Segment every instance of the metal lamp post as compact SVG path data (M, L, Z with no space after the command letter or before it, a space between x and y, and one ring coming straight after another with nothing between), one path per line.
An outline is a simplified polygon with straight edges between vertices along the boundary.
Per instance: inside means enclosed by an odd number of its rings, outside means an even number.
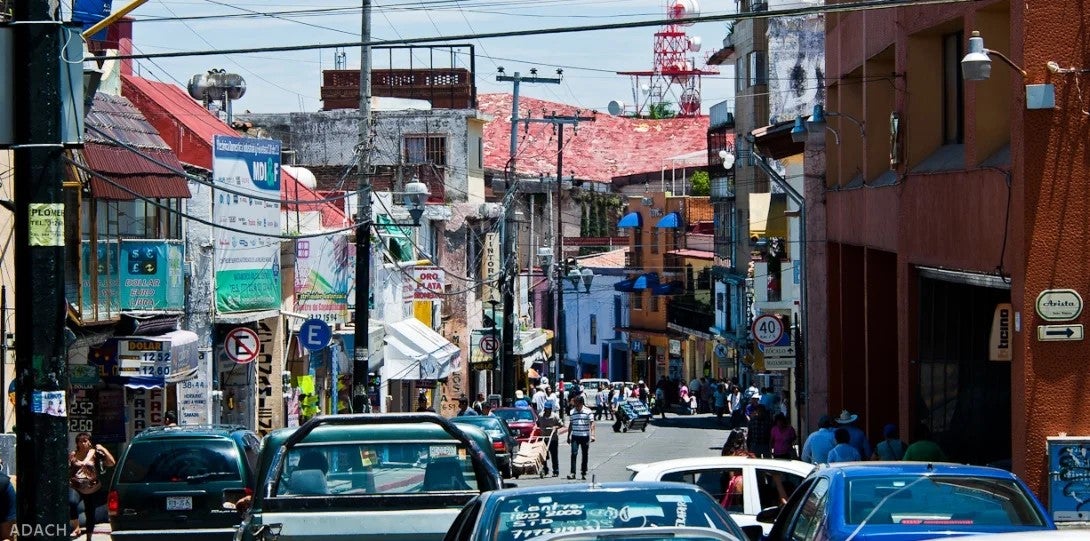
M581 320L578 295L580 282L582 282L585 288L585 292L589 295L592 282L595 276L593 270L588 268L584 268L580 269L574 266L568 271L567 278L572 285L575 292L576 308L576 367L577 368L576 379L582 379L581 358Z
M539 264L547 281L548 291L550 299L553 299L554 287L552 268L554 257L553 249L550 247L539 247L537 256ZM553 319L547 323L554 332L554 338L553 359L555 360L561 349L559 345L561 334L557 319ZM554 382L557 380L557 376L559 372L559 367L551 364L546 372L550 372ZM556 312L554 302L554 313Z

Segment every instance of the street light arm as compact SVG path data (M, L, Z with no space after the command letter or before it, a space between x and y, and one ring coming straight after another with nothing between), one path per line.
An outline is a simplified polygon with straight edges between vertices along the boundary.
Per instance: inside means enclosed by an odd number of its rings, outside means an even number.
M860 130L861 136L865 137L865 122L860 120L849 114L839 112L835 112L825 111L826 116L838 117L842 117L847 119L855 123Z
M1027 75L1026 71L1016 64L1014 62L1001 52L989 49L984 49L984 51L987 55L998 57L1010 66L1017 71L1024 77L1028 76Z

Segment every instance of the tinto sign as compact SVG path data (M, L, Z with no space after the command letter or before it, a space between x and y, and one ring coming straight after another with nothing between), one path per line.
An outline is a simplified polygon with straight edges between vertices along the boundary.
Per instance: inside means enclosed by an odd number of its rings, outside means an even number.
M415 300L430 300L439 299L444 291L445 281L445 271L437 267L417 267L413 269L413 276L415 287L413 298Z

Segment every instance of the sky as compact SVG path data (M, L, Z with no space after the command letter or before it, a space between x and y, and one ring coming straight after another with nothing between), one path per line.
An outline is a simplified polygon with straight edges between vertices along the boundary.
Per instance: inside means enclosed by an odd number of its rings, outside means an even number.
M150 0L134 12L134 48L136 53L219 50L237 48L358 42L362 25L360 3L347 0L237 0L229 4L218 0ZM495 81L499 66L509 75L537 68L541 77L555 77L556 68L563 69L562 84L521 84L520 94L604 112L611 99L633 104L633 81L613 72L652 70L654 34L658 27L618 30L475 40L477 93L512 92L512 83ZM372 34L375 39L405 39L665 19L666 0L373 0ZM248 85L245 95L234 103L234 110L258 113L305 112L320 110L321 70L334 69L334 49L266 53L238 54L137 60L135 68L142 77L186 86L192 76L217 68L241 75ZM702 109L733 97L732 68L711 66L722 73L702 78ZM720 47L726 32L725 22L696 24L685 28L690 36L700 36L704 47L695 55L699 61ZM733 13L736 7L734 0L708 1L698 7L702 15ZM358 69L361 58L358 46L345 50L347 68ZM407 68L411 59L404 53L393 56L393 68ZM374 69L391 67L388 53L374 56ZM412 60L415 67L429 64L428 56L419 52ZM436 66L449 67L449 55L436 55ZM320 13L288 14L283 11L328 10ZM467 67L465 58L458 58L456 67ZM114 0L115 11L126 2Z

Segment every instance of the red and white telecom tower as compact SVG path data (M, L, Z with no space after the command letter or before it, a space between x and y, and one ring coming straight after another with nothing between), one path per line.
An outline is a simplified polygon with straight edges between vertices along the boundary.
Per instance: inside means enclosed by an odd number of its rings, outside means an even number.
M655 33L653 71L618 72L618 74L631 76L633 84L633 109L628 111L626 105L618 100L609 103L609 114L618 115L634 112L635 116L647 116L652 108L667 103L676 105L678 116L686 117L699 116L701 108L701 76L706 75L715 75L719 73L713 69L698 69L695 54L701 50L701 39L697 36L689 36L683 28L693 23L680 22L668 24ZM665 4L667 17L670 21L678 21L700 15L696 0L667 0Z

